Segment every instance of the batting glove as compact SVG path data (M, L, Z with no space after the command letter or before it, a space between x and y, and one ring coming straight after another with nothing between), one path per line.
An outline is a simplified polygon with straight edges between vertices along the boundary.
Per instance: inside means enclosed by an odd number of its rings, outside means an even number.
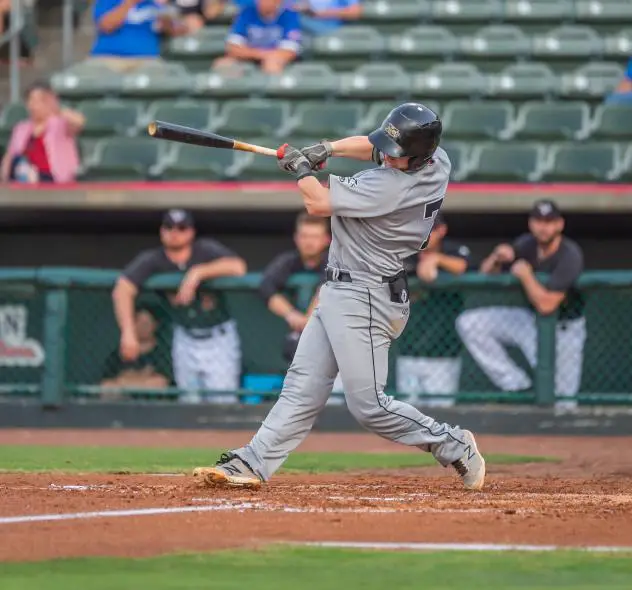
M309 161L301 152L301 151L287 144L284 144L277 150L278 164L281 169L292 174L299 180L307 176L313 176L314 174Z
M327 159L333 155L333 148L331 143L323 140L317 144L303 148L300 151L308 160L312 169L317 170L324 168Z

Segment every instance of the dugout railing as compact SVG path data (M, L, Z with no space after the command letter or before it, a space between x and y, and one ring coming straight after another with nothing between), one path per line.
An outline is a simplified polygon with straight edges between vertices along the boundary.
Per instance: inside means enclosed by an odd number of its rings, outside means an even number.
M54 407L73 402L90 403L115 398L133 401L177 403L183 397L168 370L169 386L157 390L134 385L113 392L102 387L108 364L118 347L119 333L113 313L111 291L119 271L72 268L40 268L36 269L0 269L0 396L9 399L28 397L40 399L44 406ZM509 347L509 355L531 378L532 386L520 392L504 391L495 386L465 348L455 325L459 316L467 310L497 306L530 309L518 282L510 275L486 276L473 273L458 277L440 277L433 285L410 281L411 314L406 329L392 347L388 392L401 398L409 397L397 389L406 368L397 363L400 358L459 359L457 385L439 398L460 403L494 403L551 405L562 398L555 388L557 315L537 316L537 361L532 369L517 347ZM580 388L574 398L582 404L630 404L632 400L632 334L627 323L632 315L632 271L585 272L578 284L583 299L587 337L582 351L561 374L570 373L581 366ZM237 395L240 404L268 401L278 395L287 363L282 350L288 330L284 322L268 311L257 290L261 276L254 272L242 278L218 279L200 290L210 296L225 295L229 314L236 320L241 342L241 383ZM167 367L170 363L174 313L165 295L176 290L180 275L164 275L152 278L139 295L138 308L148 310L156 320L157 353ZM299 307L306 308L317 285L313 277L297 275L291 279L288 294ZM415 400L421 404L438 396L427 391L417 391ZM207 392L211 398L224 392Z

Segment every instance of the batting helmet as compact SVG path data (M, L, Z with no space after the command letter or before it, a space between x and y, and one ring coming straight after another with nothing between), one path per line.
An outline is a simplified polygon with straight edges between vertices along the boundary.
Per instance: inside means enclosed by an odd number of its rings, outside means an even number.
M379 128L369 134L368 139L374 147L381 152L392 157L411 157L410 169L418 168L430 160L439 144L442 131L442 124L437 114L422 104L414 103L404 103L391 111Z

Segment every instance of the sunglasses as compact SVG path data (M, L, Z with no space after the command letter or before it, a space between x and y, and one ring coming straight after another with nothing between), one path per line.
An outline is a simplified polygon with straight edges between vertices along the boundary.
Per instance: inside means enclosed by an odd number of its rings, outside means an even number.
M169 231L177 230L180 231L185 231L191 228L192 227L186 224L163 224L163 228Z

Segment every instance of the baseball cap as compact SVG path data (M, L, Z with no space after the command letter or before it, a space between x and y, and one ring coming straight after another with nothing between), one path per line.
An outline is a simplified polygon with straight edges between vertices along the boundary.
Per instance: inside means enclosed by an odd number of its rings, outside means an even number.
M529 216L533 218L552 220L561 218L562 214L557 205L552 200L548 200L540 200L535 202L530 212Z
M192 215L189 211L182 209L169 209L163 216L162 225L166 227L180 226L181 227L194 227L194 220Z

